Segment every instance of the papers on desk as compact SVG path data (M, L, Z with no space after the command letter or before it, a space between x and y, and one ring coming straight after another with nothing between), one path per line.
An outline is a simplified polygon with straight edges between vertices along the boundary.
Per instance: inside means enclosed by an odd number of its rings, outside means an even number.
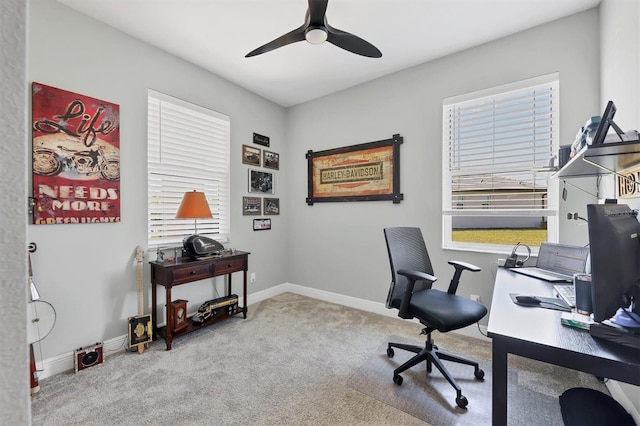
M593 319L588 315L583 315L576 312L563 312L561 315L561 324L569 326L586 330L589 330L590 325L594 323Z

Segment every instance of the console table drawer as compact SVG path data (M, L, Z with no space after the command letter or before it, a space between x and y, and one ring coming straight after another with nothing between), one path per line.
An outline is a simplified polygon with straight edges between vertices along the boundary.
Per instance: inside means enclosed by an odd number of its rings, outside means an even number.
M195 281L211 277L212 273L212 269L210 264L205 264L201 265L191 265L187 268L178 268L174 269L173 274L173 284L178 284L182 283Z
M235 259L229 259L222 262L217 262L214 266L214 271L216 275L229 273L237 271L244 270L245 268L245 258L237 258Z

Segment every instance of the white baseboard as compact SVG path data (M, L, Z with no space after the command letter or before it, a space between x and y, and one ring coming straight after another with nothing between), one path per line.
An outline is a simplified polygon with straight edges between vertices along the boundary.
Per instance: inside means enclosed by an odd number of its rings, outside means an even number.
M312 298L394 318L398 318L396 310L387 309L384 303L366 300L289 283L285 283L248 295L247 305L254 304L286 292L290 292ZM74 352L72 351L41 361L37 365L39 372L38 376L39 380L74 369ZM103 354L105 359L110 355L124 349L127 345L128 336L125 334L103 342ZM486 336L486 326L480 326L483 334L479 331L478 326L474 325L455 331L462 335L478 338L483 340L490 341ZM239 304L243 305L243 298L239 298Z

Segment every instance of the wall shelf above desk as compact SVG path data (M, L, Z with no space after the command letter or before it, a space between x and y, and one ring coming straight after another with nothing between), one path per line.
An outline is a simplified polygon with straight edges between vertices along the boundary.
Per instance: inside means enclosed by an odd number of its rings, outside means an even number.
M619 172L634 166L640 164L640 141L636 140L634 141L629 141L610 143L590 147L586 146L561 169L552 175L552 177L561 178L572 178L605 175L612 173L617 174Z

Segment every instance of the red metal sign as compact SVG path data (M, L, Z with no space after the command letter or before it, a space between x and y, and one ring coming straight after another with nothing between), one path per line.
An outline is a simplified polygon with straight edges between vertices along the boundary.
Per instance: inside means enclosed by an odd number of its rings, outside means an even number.
M120 164L119 105L34 82L32 89L33 196L35 200L33 218L34 224L97 223L120 222Z

